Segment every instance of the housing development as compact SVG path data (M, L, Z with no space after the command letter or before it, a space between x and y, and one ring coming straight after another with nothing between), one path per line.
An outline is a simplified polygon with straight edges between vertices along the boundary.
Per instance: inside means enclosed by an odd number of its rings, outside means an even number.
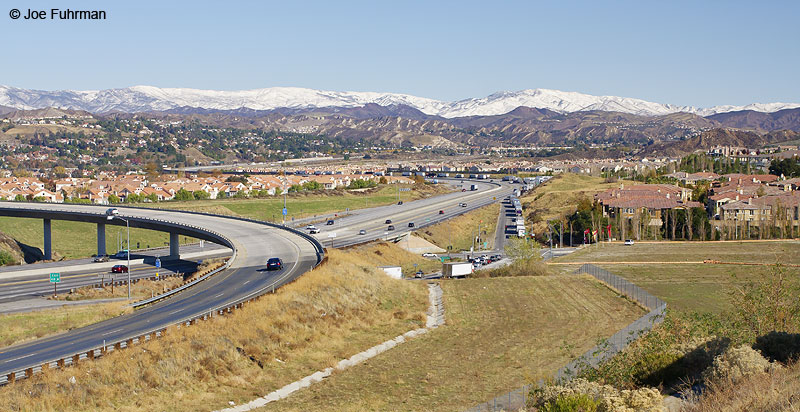
M0 412L271 412L502 412L792 412L800 410L800 46L800 2L684 4L669 2L376 2L162 2L142 2L32 9L12 4L0 15L3 46L0 86Z

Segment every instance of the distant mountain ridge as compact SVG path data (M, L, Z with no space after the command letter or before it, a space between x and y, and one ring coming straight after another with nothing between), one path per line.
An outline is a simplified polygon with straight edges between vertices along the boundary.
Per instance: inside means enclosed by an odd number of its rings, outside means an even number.
M28 110L51 107L99 113L120 112L126 113L164 111L179 113L208 113L214 111L273 112L287 114L318 109L351 113L354 117L379 115L394 116L453 118L503 115L522 107L545 109L560 113L592 111L618 112L643 116L659 116L682 112L705 116L745 110L768 113L800 107L800 103L756 103L744 106L721 106L702 108L656 103L634 98L592 95L547 89L532 89L498 92L482 98L472 98L449 102L397 93L361 92L342 92L290 87L278 87L238 91L222 91L144 86L90 91L48 91L24 89L0 85L0 105L17 109Z

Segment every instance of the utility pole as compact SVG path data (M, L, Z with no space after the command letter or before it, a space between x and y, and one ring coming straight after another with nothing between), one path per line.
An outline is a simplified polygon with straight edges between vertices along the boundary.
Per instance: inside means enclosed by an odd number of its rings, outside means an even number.
M560 237L560 248L563 248L563 221L560 221L560 229L559 233Z

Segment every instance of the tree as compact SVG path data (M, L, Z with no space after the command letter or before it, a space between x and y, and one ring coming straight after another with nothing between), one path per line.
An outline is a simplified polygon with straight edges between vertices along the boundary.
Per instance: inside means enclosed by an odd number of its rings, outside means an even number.
M506 243L505 248L505 253L513 262L537 260L541 259L539 243L529 238L509 238Z
M210 194L204 191L200 190L192 192L192 197L196 200L205 200L210 198Z
M385 176L381 176L378 183L383 185L388 184L388 181Z
M194 198L193 197L192 193L183 188L180 188L175 194L174 199L180 201L192 200Z
M55 177L60 178L64 178L68 176L66 169L62 166L56 166L53 170Z
M738 319L753 333L757 336L773 331L797 332L800 328L800 302L797 298L800 293L800 278L792 276L783 266L777 265L764 274L759 275L758 272L749 272L744 283L732 282L735 286L729 297L736 303L734 305ZM734 280L738 280L734 274Z
M120 198L116 195L114 194L110 194L108 197L108 202L112 204L116 204L120 202Z

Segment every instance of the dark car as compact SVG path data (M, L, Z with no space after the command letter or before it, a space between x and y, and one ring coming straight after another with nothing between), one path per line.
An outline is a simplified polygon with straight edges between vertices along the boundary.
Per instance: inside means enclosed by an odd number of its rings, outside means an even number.
M386 219L385 224L391 224L392 222L392 220L390 219Z
M128 273L128 267L125 265L116 265L112 267L111 272L114 273Z
M326 223L326 225L334 225L334 220L328 220Z
M387 230L391 231L395 230L395 227L393 225L389 225L387 229Z
M269 258L266 264L266 269L269 270L281 270L283 265L281 259L279 258Z
M109 256L107 255L97 255L93 260L93 262L108 262L109 260Z
M409 222L408 225L409 228L411 228L415 227L415 223L413 222Z
M439 210L439 213L440 215L445 213L444 210Z
M359 231L359 235L366 235L366 230L362 229Z
M403 203L403 201L399 201L398 200L397 205L402 205Z

